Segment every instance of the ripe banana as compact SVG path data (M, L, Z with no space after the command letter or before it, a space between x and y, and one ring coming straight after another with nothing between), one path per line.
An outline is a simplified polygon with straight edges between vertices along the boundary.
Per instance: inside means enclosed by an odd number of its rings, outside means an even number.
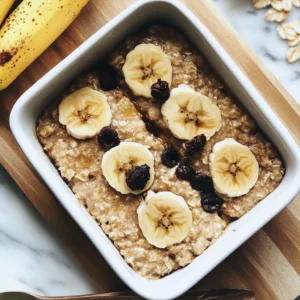
M133 50L127 54L125 63L123 67L123 71L126 83L127 83L131 90L135 95L142 96L149 98L151 97L151 86L155 83L160 79L169 83L169 86L171 86L172 76L172 69L171 62L168 56L164 53L160 47L152 44L140 44Z
M67 28L80 12L83 7L87 4L88 0L23 0L13 13L9 17L4 24L0 31L0 90L4 89L28 66L46 49L50 46L61 33Z
M192 226L192 215L188 206L183 198L170 192L162 192L156 193L149 191L145 200L146 201L142 201L137 211L139 225L147 241L158 248L165 248L176 243L180 243L186 237Z
M154 178L154 158L151 152L143 145L138 143L132 142L122 142L121 144L113 148L104 154L101 165L102 171L104 176L112 188L123 194L127 194L130 193L134 194L138 194L148 189L152 185ZM126 182L126 173L131 170L135 167L144 165L146 164L150 169L150 177L147 183L143 189L135 190L130 189Z
M241 144L230 138L227 138L222 141L215 144L209 158L210 164L210 170L215 188L219 193L227 195L231 197L238 197L247 194L257 181L259 172L259 166L255 157L248 147Z
M103 127L110 125L112 117L111 109L107 101L107 97L102 93L94 90L88 87L85 87L74 92L63 99L59 106L59 122L67 127L67 133L78 139L83 139L90 138L98 134Z
M206 136L207 140L218 131L221 127L222 120L220 111L217 105L213 104L210 98L209 98L185 84L183 84L176 88L172 89L169 99L163 104L161 111L164 121L175 137L184 140L190 140L195 136L203 134Z
M7 14L15 1L16 0L0 0L0 25L1 25Z

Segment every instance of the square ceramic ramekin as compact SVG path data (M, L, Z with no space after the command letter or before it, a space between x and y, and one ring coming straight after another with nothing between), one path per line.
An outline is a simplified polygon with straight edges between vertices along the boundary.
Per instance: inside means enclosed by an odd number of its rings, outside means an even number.
M102 28L28 90L18 101L14 107L10 117L11 130L24 153L43 179L66 209L80 226L114 270L130 288L145 298L156 299L173 299L186 291L195 284L292 201L300 187L300 154L299 149L289 132L239 68L203 24L184 6L176 1L152 0L154 1L138 1L124 11ZM56 98L74 77L98 61L108 53L127 35L137 30L143 25L161 21L175 26L184 33L206 57L224 79L238 98L257 121L261 128L277 147L283 157L286 167L286 173L282 182L279 187L242 218L232 223L225 234L213 245L186 267L156 281L149 281L134 272L125 262L117 250L92 218L79 203L69 188L61 178L57 171L45 154L35 135L35 128L37 120L43 108Z

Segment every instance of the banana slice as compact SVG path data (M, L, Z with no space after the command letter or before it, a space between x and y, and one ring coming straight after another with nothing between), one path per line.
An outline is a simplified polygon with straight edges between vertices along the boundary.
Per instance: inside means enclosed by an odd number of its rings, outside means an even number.
M137 46L136 45L135 49L128 53L126 57L126 61L123 67L123 71L126 82L134 94L139 96L143 96L147 98L151 98L151 86L155 83L160 79L169 83L169 86L171 86L172 76L172 69L171 62L168 56L164 53L160 47L152 44L141 44Z
M149 191L145 200L146 201L142 201L137 211L139 225L147 241L158 248L165 248L174 244L179 243L184 240L191 228L192 224L192 215L188 206L183 198L170 192L162 192L156 193Z
M165 122L175 137L185 140L190 140L197 135L204 134L208 140L212 136L221 128L221 113L217 105L213 104L210 98L209 98L185 84L183 84L176 88L172 89L169 99L166 101L161 110L163 118Z
M255 157L248 147L241 144L230 138L227 138L222 141L215 144L209 157L210 163L210 169L215 189L220 193L225 194L231 197L238 197L247 194L257 181L259 172L259 166Z
M98 134L103 127L110 125L112 117L111 110L106 97L103 93L99 92L87 87L85 87L74 92L63 99L59 106L59 122L64 125L66 125L67 133L78 139L83 139L90 138Z
M104 154L101 166L103 174L106 179L112 188L123 194L127 194L130 193L134 194L138 194L148 189L152 185L154 178L154 158L151 152L143 145L138 143L130 142L122 142L121 144L113 148ZM135 167L145 165L145 164L149 167L150 177L143 189L135 190L130 189L126 182L126 172L130 171Z

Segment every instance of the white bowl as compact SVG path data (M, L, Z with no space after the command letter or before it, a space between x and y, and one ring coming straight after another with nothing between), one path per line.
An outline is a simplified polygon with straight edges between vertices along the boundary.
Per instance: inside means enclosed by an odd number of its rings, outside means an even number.
M13 108L10 118L11 130L24 153L46 183L69 213L80 226L112 268L129 287L137 293L146 298L155 299L173 299L186 291L195 284L244 242L291 202L300 189L300 150L288 131L254 87L239 68L203 24L184 6L176 1L169 1L157 0L155 1L138 1L125 10L97 32L29 89L18 101ZM201 51L224 79L238 98L257 121L263 131L274 143L284 159L286 170L286 174L277 189L273 192L242 218L232 223L222 237L189 265L157 281L150 281L135 273L126 263L117 250L92 218L79 203L70 189L61 178L56 169L45 154L35 135L35 128L37 120L43 108L49 104L70 82L77 75L103 57L125 37L147 23L160 21L177 26Z

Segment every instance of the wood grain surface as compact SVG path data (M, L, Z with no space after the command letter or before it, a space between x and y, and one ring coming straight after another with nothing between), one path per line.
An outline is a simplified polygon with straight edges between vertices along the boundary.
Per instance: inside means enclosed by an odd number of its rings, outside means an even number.
M135 0L91 0L75 21L55 43L46 51L7 89L0 93L0 162L10 174L42 216L58 234L78 260L101 292L119 291L125 288L123 283L117 277L74 221L70 217L48 189L28 162L16 143L9 129L9 114L14 104L23 93L42 76L70 53L96 31ZM248 288L256 292L257 299L288 300L294 299L300 292L300 195L295 201L209 274L197 284L197 288ZM245 73L268 102L274 111L285 124L300 146L300 108L277 80L242 40L209 0L182 0L210 30Z
M6 292L0 294L0 300L139 300L144 299L131 291L124 291L122 292L115 292L96 294L73 296L52 297L44 296L39 296L25 293L15 292ZM222 300L255 300L255 294L251 291L244 289L198 289L196 290L191 290L187 292L183 295L176 299L181 300Z

